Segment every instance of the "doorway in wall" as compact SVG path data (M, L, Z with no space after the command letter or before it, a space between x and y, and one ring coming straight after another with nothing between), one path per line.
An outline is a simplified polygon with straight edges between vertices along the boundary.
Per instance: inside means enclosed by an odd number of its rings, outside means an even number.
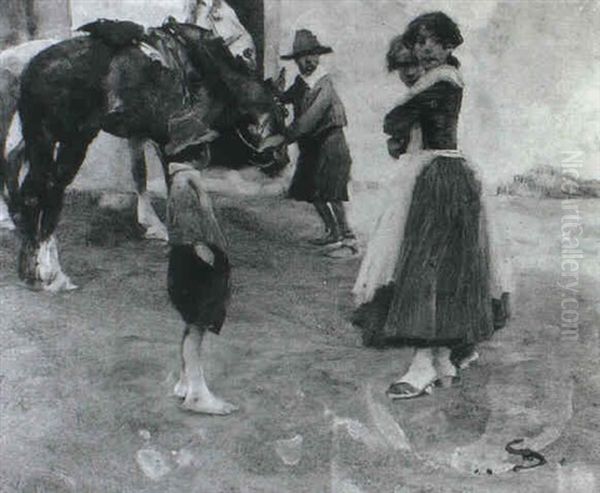
M246 28L253 38L257 49L257 64L262 77L264 70L264 42L265 38L264 25L264 0L226 0L229 5L235 10L240 21Z

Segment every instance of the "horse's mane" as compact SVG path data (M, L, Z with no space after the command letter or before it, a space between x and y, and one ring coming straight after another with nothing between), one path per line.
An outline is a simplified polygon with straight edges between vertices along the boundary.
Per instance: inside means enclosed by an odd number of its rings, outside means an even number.
M124 21L104 19L97 19L97 20L78 27L77 31L86 32L91 36L102 41L108 45L115 48L121 48L135 44L140 41L144 34L144 26L130 21Z

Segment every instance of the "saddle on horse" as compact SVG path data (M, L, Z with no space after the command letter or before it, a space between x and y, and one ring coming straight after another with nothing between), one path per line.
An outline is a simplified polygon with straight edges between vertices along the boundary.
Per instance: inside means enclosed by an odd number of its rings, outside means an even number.
M167 129L168 141L164 148L170 161L179 161L187 159L189 155L217 138L219 133L211 129L209 99L202 91L204 75L198 67L191 64L183 54L181 49L189 48L175 30L176 22L170 18L161 29L151 29L147 32L143 26L130 21L100 19L80 27L77 31L83 31L118 51L130 47L140 48L141 52L150 59L152 69L145 73L148 85L159 85L165 71L173 71L181 83L182 97L180 108L173 108L173 112L168 119ZM106 127L119 134L119 128L132 128L131 122L136 116L131 113L133 95L129 91L129 85L136 85L126 66L122 66L116 61L106 80L107 111L104 119ZM213 36L207 30L200 39L205 40Z

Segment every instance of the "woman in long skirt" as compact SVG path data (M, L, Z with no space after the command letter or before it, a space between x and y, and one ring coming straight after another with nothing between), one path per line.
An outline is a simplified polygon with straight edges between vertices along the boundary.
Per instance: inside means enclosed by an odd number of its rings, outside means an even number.
M406 153L414 126L420 126L424 149L414 171L414 184L397 253L397 259L391 283L378 289L370 302L379 309L372 310L368 333L372 344L381 345L391 343L415 347L415 354L408 371L387 390L390 398L411 398L428 393L436 380L449 381L456 375L456 368L451 360L451 350L471 346L489 338L493 332L490 286L490 266L485 218L481 200L481 186L474 171L457 149L457 126L462 98L463 85L452 50L463 42L457 25L442 12L419 16L409 26L403 37L404 42L410 47L425 72L409 93L385 118L384 131L391 136L396 154Z

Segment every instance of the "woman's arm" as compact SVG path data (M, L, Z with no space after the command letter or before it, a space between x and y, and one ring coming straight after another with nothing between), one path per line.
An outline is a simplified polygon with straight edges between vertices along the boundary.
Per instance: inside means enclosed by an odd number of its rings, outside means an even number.
M410 139L410 132L414 124L418 123L422 114L440 106L443 99L447 97L450 84L444 80L417 94L402 104L397 106L385 116L383 128L384 133L391 136L392 147L397 155L405 153Z
M405 104L395 108L385 116L383 128L385 134L391 135L387 142L388 150L389 154L397 160L401 154L405 154L410 140L410 132L413 125L417 123L419 119L420 112L418 108L412 105Z

